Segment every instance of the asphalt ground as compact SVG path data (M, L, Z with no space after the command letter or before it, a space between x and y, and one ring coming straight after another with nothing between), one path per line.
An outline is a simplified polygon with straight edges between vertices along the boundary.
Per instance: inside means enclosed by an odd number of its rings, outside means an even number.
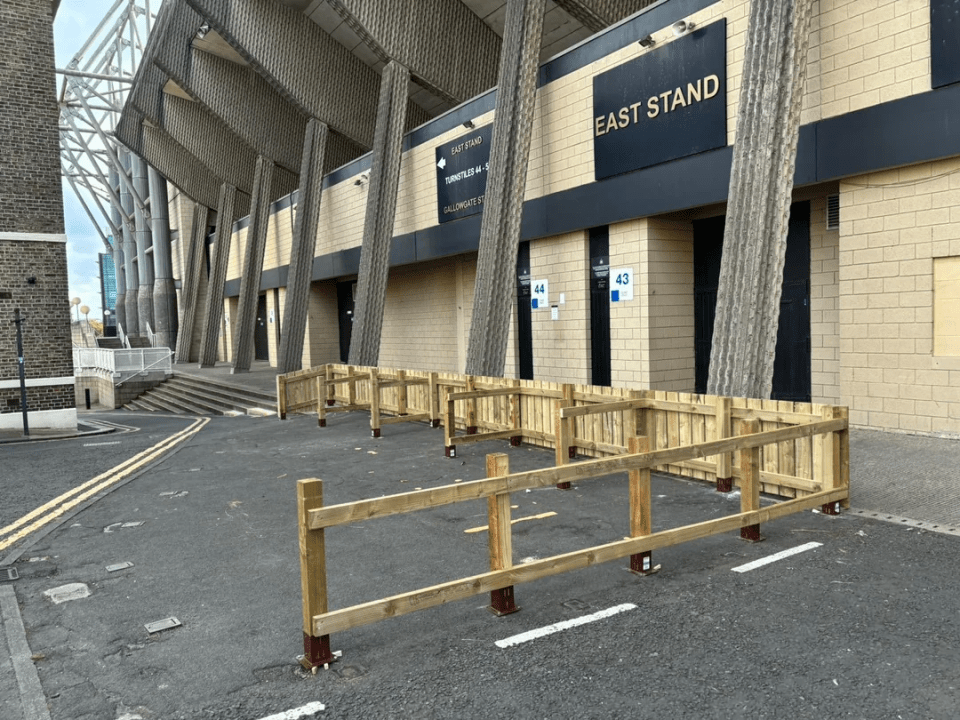
M50 718L80 720L209 718L255 720L304 707L302 717L346 718L559 717L955 718L960 684L960 586L955 569L960 538L847 513L836 518L809 511L762 526L767 541L751 545L728 533L653 553L661 572L643 579L628 573L625 560L516 586L520 612L500 619L489 613L481 596L336 634L331 643L343 658L315 675L300 669L301 619L295 484L300 477L322 477L326 504L482 478L487 452L507 452L513 471L550 466L552 452L498 442L459 446L457 459L443 458L442 433L420 424L386 426L383 439L370 439L367 415L335 415L324 430L313 419L215 418L163 459L123 482L48 533L17 543L19 580L0 586L13 589ZM342 607L484 571L488 561L485 532L465 532L487 523L485 502L471 502L335 528L326 532L330 607ZM539 558L622 538L628 531L626 476L584 481L566 493L548 488L513 495L514 519L556 513L513 525L514 561ZM5 485L18 487L14 515L59 489L108 468L86 462L80 440L1 447ZM736 513L740 497L717 494L709 485L654 475L654 530ZM132 443L103 465L126 458L190 425L190 419L110 413L101 417L144 429L107 438ZM497 647L498 639L628 604L637 607L513 647ZM18 720L25 715L11 700L10 663L0 642L0 718ZM55 606L41 593L68 583L85 583L92 595ZM732 567L815 541L820 546L746 573ZM144 624L174 616L181 626L151 635ZM39 475L64 475L61 482L27 491ZM131 561L129 569L108 573L107 565Z

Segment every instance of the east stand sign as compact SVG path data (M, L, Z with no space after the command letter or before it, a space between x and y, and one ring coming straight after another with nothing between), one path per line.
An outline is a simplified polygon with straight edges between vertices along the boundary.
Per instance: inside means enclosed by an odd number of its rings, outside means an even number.
M453 141L437 147L436 152L438 222L442 223L480 213L482 209L489 167L490 145L492 134L492 124L473 130Z
M720 20L594 77L594 115L593 122L595 177L600 180L726 145L726 20Z

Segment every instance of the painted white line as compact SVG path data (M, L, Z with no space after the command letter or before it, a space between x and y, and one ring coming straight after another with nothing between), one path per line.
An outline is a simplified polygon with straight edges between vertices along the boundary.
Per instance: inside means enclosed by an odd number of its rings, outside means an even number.
M822 543L816 542L812 542L787 550L780 552L770 556L753 561L749 563L732 568L732 571L741 573L750 571L797 554L822 546Z
M95 447L106 446L117 445L121 444L121 441L113 441L111 442L87 443L83 444L83 447Z
M520 644L552 634L568 629L607 618L636 608L636 604L626 603L591 614L546 626L496 641L495 645L501 648L505 648Z
M319 702L313 702L298 708L294 709L262 718L261 720L296 720L324 710L325 706Z

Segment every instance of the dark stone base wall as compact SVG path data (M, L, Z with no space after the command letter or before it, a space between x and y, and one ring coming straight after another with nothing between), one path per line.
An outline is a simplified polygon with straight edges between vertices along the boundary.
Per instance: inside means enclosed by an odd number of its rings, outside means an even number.
M75 393L73 385L59 385L55 386L35 387L27 387L27 405L30 412L38 411L59 410L75 407ZM21 412L19 388L0 390L0 414Z

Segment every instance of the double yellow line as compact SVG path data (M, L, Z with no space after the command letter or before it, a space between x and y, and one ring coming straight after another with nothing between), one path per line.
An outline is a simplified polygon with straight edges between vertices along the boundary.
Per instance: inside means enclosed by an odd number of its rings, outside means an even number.
M0 529L0 551L12 545L35 531L52 522L83 502L134 473L195 435L209 422L209 418L198 418L193 424L106 472L72 489L30 512L6 527Z

